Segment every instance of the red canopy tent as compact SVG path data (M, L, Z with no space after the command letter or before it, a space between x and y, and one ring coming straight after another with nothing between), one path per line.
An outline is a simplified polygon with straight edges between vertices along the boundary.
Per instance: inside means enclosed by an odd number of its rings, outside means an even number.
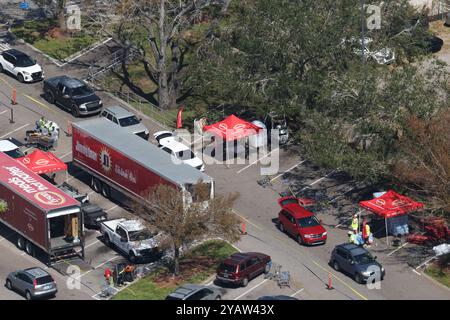
M21 158L19 158L16 160L35 173L38 174L42 174L60 171L67 171L67 165L62 161L50 152L44 152L38 149L31 154Z
M207 125L203 127L203 131L208 132L214 133L220 136L227 142L241 139L258 133L261 128L252 123L246 121L239 118L234 115L231 115L221 121L211 125Z
M370 211L385 219L386 231L386 236L388 236L387 219L406 214L424 207L423 203L417 202L405 196L399 194L392 190L390 190L379 197L370 200L362 201L359 203L362 208Z

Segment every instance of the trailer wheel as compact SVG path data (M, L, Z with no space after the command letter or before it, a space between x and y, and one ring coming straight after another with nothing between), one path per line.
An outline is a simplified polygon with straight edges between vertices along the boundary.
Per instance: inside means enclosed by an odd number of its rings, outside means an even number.
M19 236L17 240L17 246L20 250L24 250L25 248L25 239L21 236Z
M93 177L91 179L91 187L95 192L99 193L100 191L100 182L97 178Z
M25 245L25 250L27 253L28 254L33 257L35 256L35 250L33 244L31 242L27 241Z
M101 192L104 197L109 199L111 195L111 191L109 186L107 184L103 183L102 184Z

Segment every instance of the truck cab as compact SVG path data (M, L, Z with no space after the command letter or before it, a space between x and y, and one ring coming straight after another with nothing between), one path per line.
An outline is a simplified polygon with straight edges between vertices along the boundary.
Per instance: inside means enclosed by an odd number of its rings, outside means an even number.
M130 262L134 263L147 258L159 257L161 252L160 247L162 234L158 232L153 232L146 228L141 221L137 220L116 219L100 223L101 232L103 236L105 244L108 246L114 246L128 256Z
M0 152L2 152L11 157L17 159L25 156L21 149L21 144L17 142L12 139L7 139L5 140L0 140Z

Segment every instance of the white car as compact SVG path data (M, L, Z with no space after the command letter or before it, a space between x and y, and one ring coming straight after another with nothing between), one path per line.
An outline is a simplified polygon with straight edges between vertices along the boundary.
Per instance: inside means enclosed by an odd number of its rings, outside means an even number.
M20 158L25 156L25 154L21 151L20 146L16 145L12 140L8 139L4 140L0 140L0 152L2 152L13 158Z
M26 54L22 52L15 49L12 49L4 51L0 54L0 73L4 72L4 71L9 73L16 77L19 82L33 82L43 80L44 76L44 73L40 65L33 59Z
M193 153L191 149L182 143L175 140L173 133L169 131L160 131L153 134L158 143L160 148L175 157L182 162L191 166L201 171L201 172L205 171L205 167L202 160Z

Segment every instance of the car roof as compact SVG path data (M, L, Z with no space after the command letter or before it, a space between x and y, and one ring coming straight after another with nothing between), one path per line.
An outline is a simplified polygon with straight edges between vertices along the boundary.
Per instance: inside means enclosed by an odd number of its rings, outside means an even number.
M0 140L0 150L1 152L5 152L14 150L18 148L19 147L10 141L8 140Z
M182 299L204 288L206 288L206 286L197 285L193 284L185 284L176 289L176 290L169 295L172 297Z
M285 209L289 211L294 217L296 219L309 217L314 215L313 213L307 210L303 207L297 203L291 203L284 206L283 205L283 209Z
M113 115L118 119L126 117L133 116L134 114L126 109L120 106L112 106L105 108L105 110Z
M74 88L86 86L86 84L82 81L78 79L74 78L70 78L65 76L61 79L61 83L65 86L70 88Z
M168 137L163 139L162 139L159 141L164 140L164 144L160 144L163 145L165 147L169 148L170 150L174 152L177 152L189 150L191 149L182 143L175 140L174 139L173 137Z
M9 54L15 57L25 56L29 56L23 52L16 49L11 49L4 51L4 52Z
M28 268L23 271L30 275L34 277L35 278L39 278L44 277L49 275L50 274L41 268L37 267L32 267L34 268Z
M336 247L338 247L342 248L351 252L352 255L357 255L366 253L368 251L362 247L352 243L344 243L346 244L341 244Z
M235 253L228 257L224 262L224 263L232 265L237 265L250 258L255 257L259 257L266 256L266 255L261 253L255 252L248 252L244 253L240 252L239 253Z
M139 231L140 231L146 228L145 227L140 220L128 220L120 222L120 225L124 227L128 232Z

